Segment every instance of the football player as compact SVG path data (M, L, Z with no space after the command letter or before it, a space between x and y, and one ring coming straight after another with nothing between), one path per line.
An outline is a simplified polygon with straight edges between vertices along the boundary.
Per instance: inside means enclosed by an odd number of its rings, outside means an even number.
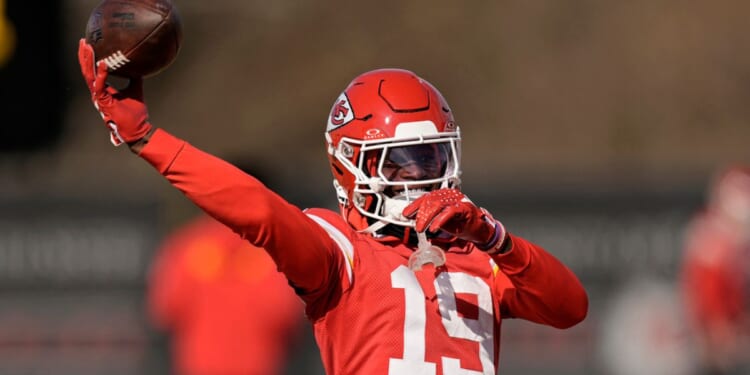
M283 375L287 358L293 351L294 343L300 336L303 321L302 305L267 253L245 241L227 227L206 215L199 215L179 227L164 239L158 249L150 269L146 291L148 316L152 326L169 337L172 375Z
M704 370L712 374L746 374L750 369L750 284L750 166L732 165L722 169L709 184L706 206L693 217L687 231L681 274L681 285L687 308L688 316Z
M577 277L563 264L539 246L509 232L490 213L471 202L460 190L460 133L447 102L433 86L410 71L394 69L373 70L356 77L335 101L324 134L341 212L315 208L300 210L237 168L150 124L143 98L141 80L135 79L121 92L106 84L107 70L103 64L95 64L92 48L82 40L79 47L79 62L94 103L101 114L115 144L126 144L202 209L269 254L306 304L306 315L312 323L324 366L328 374L405 374L412 375L495 374L498 363L501 320L507 318L519 318L559 328L569 328L586 318L588 297Z

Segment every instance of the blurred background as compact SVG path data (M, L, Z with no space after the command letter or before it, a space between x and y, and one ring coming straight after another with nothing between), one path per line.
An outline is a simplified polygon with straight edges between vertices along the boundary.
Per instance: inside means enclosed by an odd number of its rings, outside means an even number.
M272 177L279 192L300 207L335 207L335 198L324 150L324 123L334 100L355 75L374 68L397 67L413 70L438 87L449 102L463 131L463 186L467 194L502 220L510 230L544 246L579 274L592 299L587 321L565 332L517 320L504 322L500 374L688 374L695 359L683 326L676 287L686 224L703 203L709 178L727 163L750 162L750 56L747 20L750 3L740 0L692 1L603 0L468 2L433 0L358 2L328 1L174 0L183 18L184 45L172 67L146 81L146 97L153 123L218 156L242 155ZM76 49L96 0L45 0L43 4L18 0L0 0L0 374L164 374L170 370L167 339L151 327L144 314L144 293L149 265L161 238L199 212L151 168L124 148L114 149L89 98L77 66ZM288 361L289 374L322 374L309 326ZM628 363L656 368L628 371Z

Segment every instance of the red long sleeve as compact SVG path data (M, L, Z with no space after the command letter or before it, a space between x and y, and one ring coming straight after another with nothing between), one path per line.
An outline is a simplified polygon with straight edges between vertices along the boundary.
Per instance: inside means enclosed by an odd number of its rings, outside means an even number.
M564 264L540 247L520 237L509 234L513 245L512 249L507 253L495 255L493 259L507 279L497 278L502 282L512 284L507 287L501 286L497 289L503 291L501 308L508 317L522 318L527 320L560 328L568 328L580 322L585 318L588 308L588 298L585 290L578 279Z
M152 165L175 187L202 209L256 246L267 249L279 268L303 294L309 295L324 291L331 278L341 274L333 269L343 267L343 262L335 244L324 230L299 209L287 202L256 179L230 164L200 150L159 128L139 155Z

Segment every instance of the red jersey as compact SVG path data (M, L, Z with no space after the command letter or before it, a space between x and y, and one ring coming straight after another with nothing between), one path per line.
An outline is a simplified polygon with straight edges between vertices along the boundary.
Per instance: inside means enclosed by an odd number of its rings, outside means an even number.
M428 267L414 273L406 265L413 248L397 242L379 241L371 236L356 232L337 213L322 209L301 210L287 202L252 177L223 161L199 150L161 130L157 130L140 155L197 205L255 245L266 249L306 303L307 314L313 326L327 374L405 374L412 375L495 374L498 363L500 326L502 318L520 318L560 328L570 327L586 316L588 300L582 285L571 271L545 250L517 236L511 235L512 247L507 253L491 256L478 250L473 244L461 241L446 250L446 265L437 269Z
M201 216L183 226L166 238L156 255L148 280L148 305L151 321L157 327L170 333L172 362L176 375L268 375L281 374L290 343L299 331L303 315L303 306L269 256L261 249L251 245L224 225L209 217Z
M692 324L699 335L714 336L718 339L734 340L743 336L750 337L750 242L742 237L744 233L710 212L698 214L691 223L689 228L682 267L682 286ZM714 342L710 345L721 346L723 342Z

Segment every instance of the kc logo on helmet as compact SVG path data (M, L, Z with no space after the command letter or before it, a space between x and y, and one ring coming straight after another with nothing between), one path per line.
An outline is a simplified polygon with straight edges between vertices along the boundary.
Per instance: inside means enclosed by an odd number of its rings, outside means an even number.
M354 119L354 114L351 108L348 98L345 93L342 93L337 99L333 106L329 117L326 131L329 132L346 124L350 122Z

